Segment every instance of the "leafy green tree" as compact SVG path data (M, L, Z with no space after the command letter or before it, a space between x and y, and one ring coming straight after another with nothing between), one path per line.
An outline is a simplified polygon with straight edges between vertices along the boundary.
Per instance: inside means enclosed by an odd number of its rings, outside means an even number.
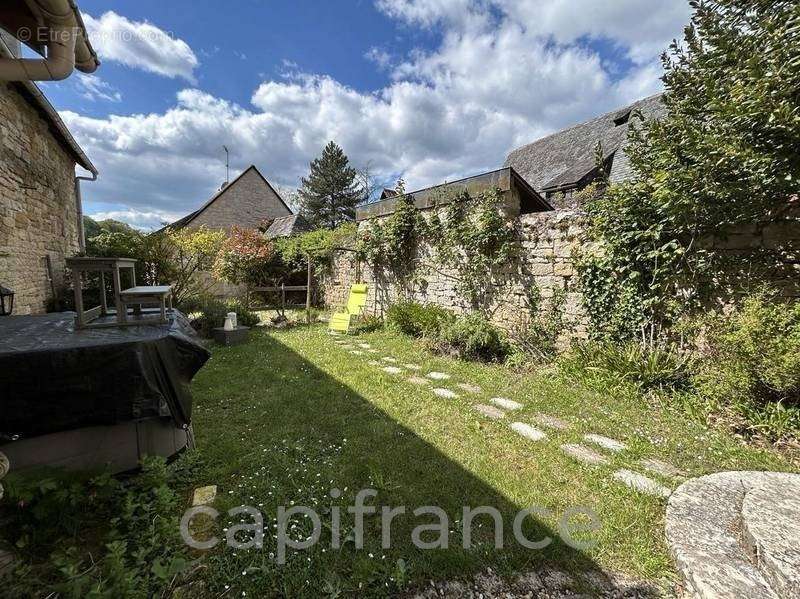
M800 50L800 5L794 0L692 0L693 14L682 44L674 43L663 57L666 117L634 126L628 152L636 176L630 182L611 187L606 195L588 205L595 232L604 243L604 253L592 263L591 273L603 273L607 280L601 290L595 281L588 281L594 295L613 305L598 305L596 312L610 315L615 308L630 311L620 321L666 326L686 303L680 289L695 289L718 274L726 257L703 241L746 224L763 224L782 219L799 206L798 185L800 178ZM764 254L764 260L778 265L786 256ZM631 291L635 290L640 302L631 303Z
M324 149L321 156L311 162L309 177L302 179L302 187L299 191L301 206L301 213L312 226L333 229L343 222L355 220L355 208L363 199L363 191L357 179L358 173L351 165L343 150L331 140Z

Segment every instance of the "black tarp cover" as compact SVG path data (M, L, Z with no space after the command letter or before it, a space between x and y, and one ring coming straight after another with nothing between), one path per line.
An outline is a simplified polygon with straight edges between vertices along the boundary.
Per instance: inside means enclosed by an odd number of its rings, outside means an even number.
M190 423L192 401L188 386L195 373L205 364L210 354L198 341L187 319L176 311L169 324L87 329L76 331L74 327L74 313L0 317L0 442L89 426L110 425L149 417L170 416L180 428Z

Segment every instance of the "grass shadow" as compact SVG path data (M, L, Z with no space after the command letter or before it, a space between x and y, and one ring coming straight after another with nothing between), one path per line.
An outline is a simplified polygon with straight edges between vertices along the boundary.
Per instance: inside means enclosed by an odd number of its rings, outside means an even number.
M520 509L531 507L519 505L343 382L335 368L324 370L274 336L259 330L248 345L214 350L212 359L195 380L193 391L195 398L194 426L205 465L205 482L220 486L218 509L250 504L265 513L265 548L240 551L218 547L207 558L205 578L210 590L244 591L249 595L315 596L344 594L387 595L419 587L427 581L469 577L488 568L504 577L550 566L573 574L581 591L580 573L591 572L600 577L598 565L587 554L564 543L556 527L561 514L527 518L523 529L528 540L553 539L544 550L523 548L515 538L511 526ZM285 566L274 563L276 506L306 505L318 511L323 523L322 539L314 548L291 553ZM439 521L433 517L410 513L420 506L439 506L449 516L448 549L421 550L412 544L412 531L417 525ZM494 547L494 525L489 516L478 516L473 523L472 549L462 549L462 507L494 506L503 516L504 548ZM378 506L378 515L366 517L364 549L356 549L352 538L353 516L346 512L359 489L376 489L379 495L366 503ZM406 506L407 513L393 519L391 529L392 548L382 549L380 506ZM331 550L330 516L335 506L341 510L343 549ZM299 519L294 530L298 538L310 535L310 522ZM346 352L312 328L301 334L316 335L335 352ZM343 491L342 498L332 499L329 492L334 487ZM380 377L375 377L375 394L381 393ZM433 540L439 534L426 534L422 540ZM228 527L238 522L239 516L228 520ZM351 368L368 368L362 361Z

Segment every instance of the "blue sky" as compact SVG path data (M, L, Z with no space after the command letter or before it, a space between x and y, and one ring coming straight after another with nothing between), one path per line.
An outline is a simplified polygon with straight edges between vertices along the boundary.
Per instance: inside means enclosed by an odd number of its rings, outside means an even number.
M686 0L619 0L603 3L593 0L366 0L326 2L236 0L225 4L209 1L81 0L79 4L103 64L94 76L75 75L66 81L42 86L101 173L98 182L84 185L86 213L123 220L149 229L194 209L215 191L224 177L223 143L231 147L233 173L253 163L289 196L329 138L337 140L358 167L368 166L375 179L388 183L401 174L413 188L500 166L509 150L550 132L660 90L658 55L689 19Z

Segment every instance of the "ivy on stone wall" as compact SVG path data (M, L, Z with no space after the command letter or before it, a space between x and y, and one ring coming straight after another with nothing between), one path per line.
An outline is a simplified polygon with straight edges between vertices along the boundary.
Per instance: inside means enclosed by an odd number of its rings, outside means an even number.
M459 294L472 309L486 310L491 302L494 283L508 264L513 252L515 237L513 224L502 211L502 196L500 190L491 190L475 196L463 191L450 198L439 198L436 204L447 205L441 217L438 209L434 207L427 220L414 205L413 198L405 195L401 181L398 187L399 196L393 213L382 222L373 222L359 233L357 248L360 257L376 269L388 271L403 291L408 294L426 269L445 268L455 273L455 281ZM436 252L426 262L420 254L423 240Z
M457 273L457 287L460 294L473 309L487 310L492 302L495 283L507 269L515 248L516 237L513 223L502 208L502 193L494 189L472 197L465 189L452 199L442 218L435 211L428 222L429 238L440 262Z

